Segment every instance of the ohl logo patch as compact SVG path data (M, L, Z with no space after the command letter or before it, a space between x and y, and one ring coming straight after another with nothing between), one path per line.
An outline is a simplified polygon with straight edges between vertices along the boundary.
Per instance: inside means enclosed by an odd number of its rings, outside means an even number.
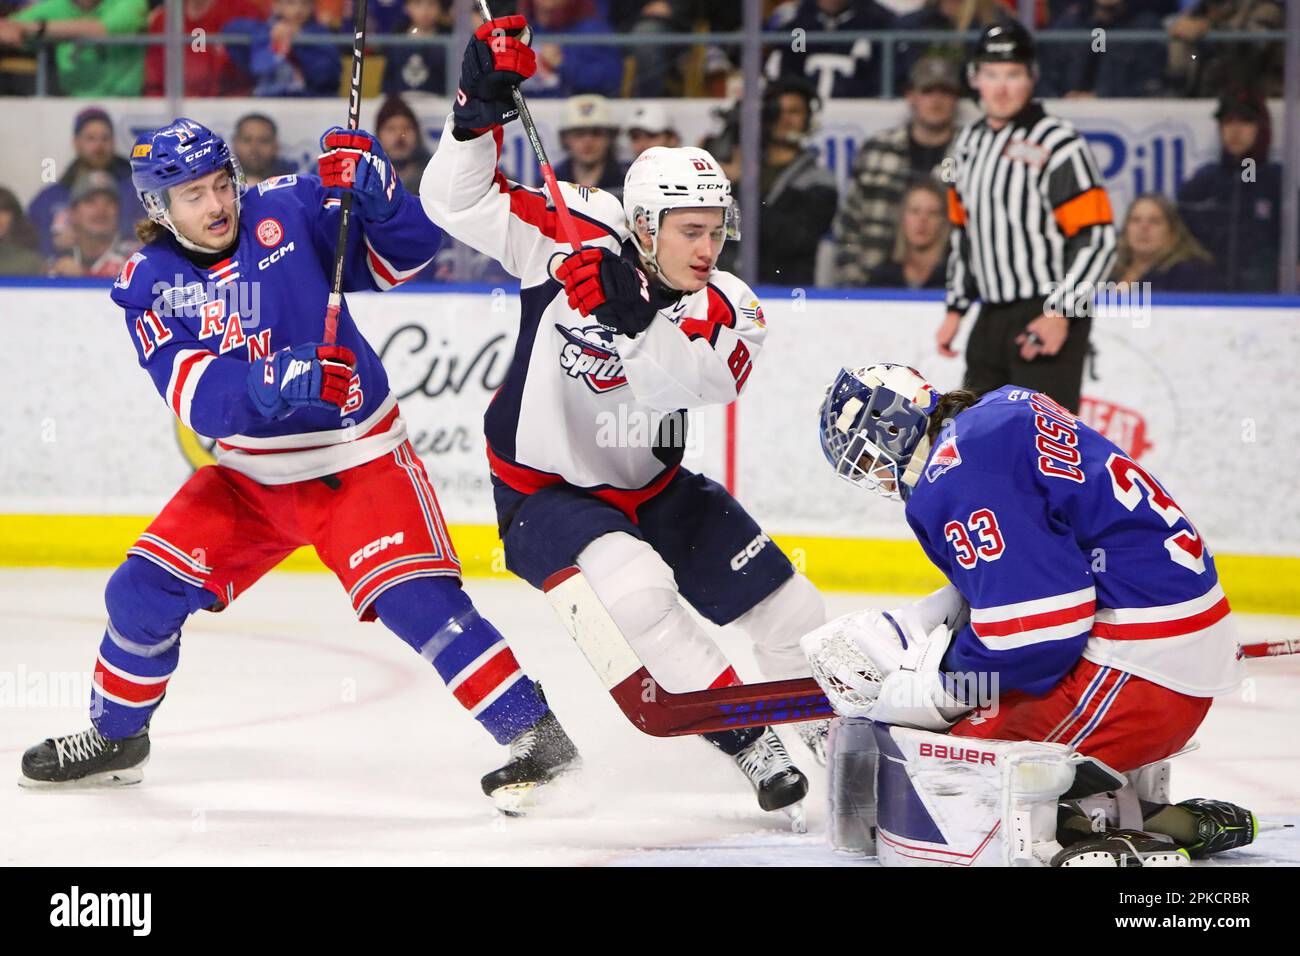
M621 358L613 347L613 333L596 324L579 330L570 330L556 322L556 327L565 340L560 353L560 363L570 377L583 379L589 388L595 393L605 393L626 385Z
M926 477L929 482L933 482L944 473L961 464L962 460L958 450L956 436L951 436L943 441L935 450L926 468Z
M280 222L273 218L265 218L258 223L255 229L255 234L258 241L264 248L273 248L281 242L285 233Z

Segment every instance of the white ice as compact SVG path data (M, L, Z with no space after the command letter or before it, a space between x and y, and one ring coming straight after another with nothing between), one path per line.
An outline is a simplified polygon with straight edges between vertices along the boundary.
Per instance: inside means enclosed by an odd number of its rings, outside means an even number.
M517 582L472 580L467 584L481 611L507 635L525 669L542 683L560 718L584 754L585 771L549 809L524 819L501 818L479 789L478 777L499 764L504 753L449 696L430 667L380 624L358 624L337 582L325 575L273 573L221 614L199 613L186 627L181 665L151 726L152 756L140 786L73 792L26 791L16 786L22 750L41 739L87 727L85 692L104 621L102 592L107 570L1 570L0 580L0 761L10 780L0 779L0 863L62 865L152 864L401 865L872 865L831 854L824 841L825 778L790 730L781 730L791 754L812 779L808 835L792 835L783 816L759 811L748 786L727 760L696 739L651 739L627 723L553 618L540 594ZM1175 797L1214 796L1250 807L1264 819L1300 822L1300 658L1251 661L1251 679L1243 689L1217 701L1199 735L1200 750L1174 762ZM1265 833L1252 848L1220 857L1220 865L1300 863L1300 829ZM1254 640L1297 635L1297 618L1241 617L1241 629ZM745 637L722 632L718 639L743 675L757 679ZM832 614L871 604L891 606L888 596L828 594Z

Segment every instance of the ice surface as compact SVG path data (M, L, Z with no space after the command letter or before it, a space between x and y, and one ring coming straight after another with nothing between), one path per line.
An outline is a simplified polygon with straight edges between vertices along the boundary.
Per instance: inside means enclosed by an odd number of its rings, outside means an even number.
M358 624L338 583L324 575L274 573L221 614L200 614L186 627L182 664L152 725L153 754L141 786L97 791L37 792L17 788L19 755L32 742L86 727L85 692L103 624L103 570L0 570L0 762L7 762L10 783L0 778L0 863L48 865L158 864L413 865L873 865L831 853L824 844L824 777L792 732L781 730L794 759L812 777L808 835L792 835L783 815L761 813L740 774L708 746L694 739L653 739L633 729L602 689L537 592L515 582L472 580L467 584L481 611L507 635L525 669L543 682L556 711L585 756L585 774L547 807L527 819L502 819L479 790L478 776L498 765L504 754L445 691L433 670L380 624ZM1300 821L1300 657L1252 661L1250 684L1216 703L1198 737L1202 748L1174 763L1174 797L1213 796L1249 806L1263 818ZM1220 859L1222 864L1300 863L1300 830L1267 834L1252 848ZM1241 629L1254 639L1297 635L1300 621L1242 616ZM722 631L718 639L746 679L757 679L745 636ZM829 593L831 613L890 601L889 597Z

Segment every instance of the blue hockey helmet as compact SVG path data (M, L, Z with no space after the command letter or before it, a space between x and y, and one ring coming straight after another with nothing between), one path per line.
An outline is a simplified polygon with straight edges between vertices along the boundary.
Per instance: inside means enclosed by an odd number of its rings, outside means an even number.
M135 140L130 159L133 186L149 218L165 226L185 245L194 246L178 234L169 214L167 192L169 188L223 170L229 173L236 195L236 212L245 188L244 175L238 160L224 139L196 121L181 117L169 125L144 132Z
M821 447L827 459L841 478L879 493L886 498L906 500L924 464L930 446L926 436L930 415L938 405L940 393L913 368L904 365L879 364L857 369L841 369L832 385L828 388L819 413Z

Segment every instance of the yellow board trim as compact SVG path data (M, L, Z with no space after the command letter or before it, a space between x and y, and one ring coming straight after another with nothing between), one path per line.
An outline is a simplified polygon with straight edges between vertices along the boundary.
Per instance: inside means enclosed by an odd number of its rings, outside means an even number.
M774 539L820 589L907 594L929 592L945 582L914 541L777 535ZM152 518L144 516L0 514L0 567L65 567L102 568L115 566ZM1292 557L1220 554L1215 559L1223 586L1235 610L1251 613L1300 615L1300 558ZM489 525L452 525L450 530L466 576L509 578L496 528ZM313 550L305 547L292 554L277 570L304 572L327 571Z

